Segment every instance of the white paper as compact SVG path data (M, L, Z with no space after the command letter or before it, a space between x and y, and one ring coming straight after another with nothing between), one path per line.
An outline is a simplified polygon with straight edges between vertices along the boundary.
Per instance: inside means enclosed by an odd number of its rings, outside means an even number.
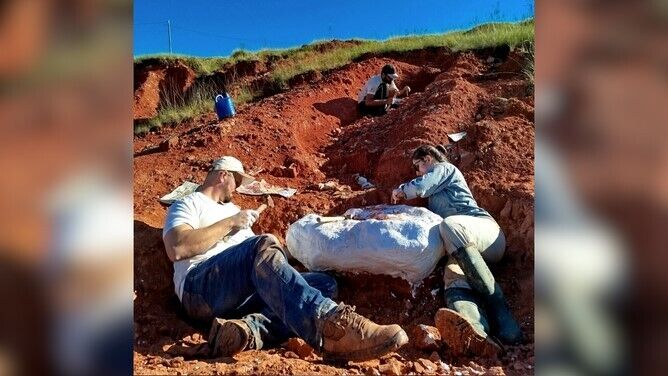
M464 131L462 132L461 132L450 134L447 135L449 139L453 142L457 142L464 138L467 134L468 133Z
M186 181L171 192L164 196L159 199L160 202L165 204L170 205L174 202L194 192L199 186L198 184L192 182Z
M288 198L294 195L298 191L293 188L281 187L275 186L268 183L264 180L258 181L256 180L246 185L242 185L235 190L239 193L249 195L263 195L272 194L279 195L283 197Z

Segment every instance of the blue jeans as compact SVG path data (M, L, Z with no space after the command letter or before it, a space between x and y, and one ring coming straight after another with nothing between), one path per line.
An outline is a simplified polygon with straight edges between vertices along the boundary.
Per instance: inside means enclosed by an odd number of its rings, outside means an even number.
M299 336L315 349L320 350L322 343L322 317L338 305L329 298L336 296L337 290L336 281L331 277L322 273L299 273L289 265L281 245L273 235L261 235L250 238L239 244L229 248L194 267L186 276L182 300L183 307L188 315L197 320L209 322L216 318L241 318L249 326L252 333L251 347L256 349L280 343L292 336Z

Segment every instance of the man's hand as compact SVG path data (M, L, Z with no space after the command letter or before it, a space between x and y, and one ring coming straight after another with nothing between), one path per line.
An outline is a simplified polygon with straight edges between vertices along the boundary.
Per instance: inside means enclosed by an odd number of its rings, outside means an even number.
M405 86L401 91L398 96L399 97L407 97L410 93L411 90L409 86Z
M222 239L224 239L240 229L247 228L251 228L258 218L260 213L256 210L242 210L233 216L221 220L209 226L198 229L194 229L189 225L186 224L177 226L167 232L163 239L168 257L173 262L189 258L204 253Z
M255 210L241 210L239 213L231 217L232 225L233 228L251 228L254 223L256 222L259 217L259 213Z
M396 204L398 201L406 199L406 196L402 189L398 188L397 188L392 191L392 196L391 201L392 199L392 204Z

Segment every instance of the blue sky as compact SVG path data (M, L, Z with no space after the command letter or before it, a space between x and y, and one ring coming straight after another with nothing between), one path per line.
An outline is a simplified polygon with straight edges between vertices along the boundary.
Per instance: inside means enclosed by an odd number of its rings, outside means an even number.
M275 1L239 0L134 0L134 56L169 52L168 19L171 23L173 53L201 56L227 56L235 49L258 50L264 48L283 48L299 46L316 40L361 38L368 39L386 39L393 36L434 33L469 28L479 24L494 21L518 21L534 16L534 0L509 0L497 1L459 0L402 1L390 0L372 2L360 0L318 1L296 0Z

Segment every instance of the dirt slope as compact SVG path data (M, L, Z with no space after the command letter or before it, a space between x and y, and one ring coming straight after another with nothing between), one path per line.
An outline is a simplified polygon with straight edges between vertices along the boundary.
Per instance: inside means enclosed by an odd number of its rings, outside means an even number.
M270 232L282 239L289 224L307 213L338 214L350 207L386 202L393 186L412 177L410 151L424 142L447 144L447 134L467 130L468 136L452 149L450 159L460 166L478 202L498 220L509 240L505 259L493 269L526 333L526 344L509 348L501 360L454 359L444 346L437 355L452 368L465 374L533 373L533 168L534 146L533 93L521 72L521 56L512 52L501 66L487 61L492 51L453 53L437 49L380 57L368 57L300 85L291 90L239 108L238 116L218 123L213 113L134 139L135 208L135 372L140 373L272 373L364 373L397 359L403 373L423 371L417 360L431 356L409 344L391 357L358 364L328 365L316 358L294 359L283 348L242 353L234 358L205 361L172 361L162 348L185 338L197 343L199 334L206 336L207 328L192 327L186 322L173 293L172 267L163 250L161 231L166 209L156 200L185 180L202 181L211 160L226 154L238 156L250 170L261 171L258 176L270 182L297 188L300 192L290 199L275 199L276 207L265 212L254 228L256 233ZM413 296L404 282L376 276L340 276L340 300L357 306L358 311L381 323L400 323L409 333L418 324L434 325L434 312L443 305L442 290L433 295L431 291L442 287L442 263ZM404 104L381 118L358 118L355 107L358 88L385 63L395 64L401 75L400 85L410 84L414 93ZM352 187L348 192L319 191L316 184L330 180ZM362 192L352 179L354 173L364 173L378 188ZM234 198L241 207L254 208L260 204L260 199L238 195ZM171 137L173 142L167 151L155 147Z
M133 119L138 120L145 119L149 119L157 115L160 104L170 100L173 102L182 97L194 83L196 79L195 73L192 69L181 62L177 62L166 66L158 63L147 62L136 66L134 74L134 84L135 88L133 102Z

